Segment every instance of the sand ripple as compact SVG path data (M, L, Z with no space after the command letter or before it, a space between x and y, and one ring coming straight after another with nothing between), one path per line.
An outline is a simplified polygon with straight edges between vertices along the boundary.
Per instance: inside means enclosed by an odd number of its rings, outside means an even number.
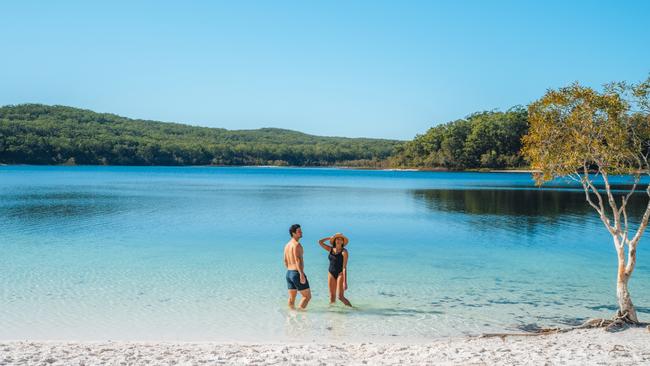
M29 342L25 341L0 343L0 365L26 365L37 364L54 365L137 364L162 365L229 364L282 365L287 364L310 365L336 365L453 364L473 365L494 364L522 365L561 364L614 364L631 365L650 363L650 332L644 328L636 328L617 333L607 333L600 329L575 331L570 333L533 337L481 338L449 338L418 344L376 343L333 344L297 343L271 344L187 343L131 343L113 342L99 343Z

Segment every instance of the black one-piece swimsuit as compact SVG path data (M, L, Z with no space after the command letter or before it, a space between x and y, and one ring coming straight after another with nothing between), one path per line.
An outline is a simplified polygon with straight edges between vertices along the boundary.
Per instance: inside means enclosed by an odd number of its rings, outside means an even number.
M339 274L342 272L343 268L343 257L342 252L334 254L333 249L331 249L329 254L328 257L330 263L329 266L329 273L331 273L334 278L338 279Z

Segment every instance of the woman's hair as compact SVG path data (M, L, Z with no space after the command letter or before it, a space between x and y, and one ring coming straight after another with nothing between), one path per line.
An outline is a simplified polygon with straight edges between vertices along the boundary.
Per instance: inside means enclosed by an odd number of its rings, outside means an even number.
M333 247L336 247L337 245L338 240L340 239L341 241L341 249L343 249L343 245L345 241L342 237L339 236L334 239Z

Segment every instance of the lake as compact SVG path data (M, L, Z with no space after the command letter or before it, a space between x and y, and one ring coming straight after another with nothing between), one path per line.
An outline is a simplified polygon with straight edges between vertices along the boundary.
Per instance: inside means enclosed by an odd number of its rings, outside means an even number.
M187 167L58 167L0 166L0 339L92 340L275 341L418 341L438 337L529 329L536 326L570 326L590 317L611 317L616 308L616 257L611 238L579 189L561 181L542 189L535 187L529 173L467 173L376 171L319 168ZM286 287L282 250L289 238L288 227L296 222L302 225L307 276L314 296L306 313L286 309ZM345 294L356 308L328 305L327 253L319 247L316 240L340 231L350 237L349 289ZM629 284L641 320L650 321L650 240L646 234L639 246L637 267ZM633 217L638 215L648 198L639 193L632 202Z

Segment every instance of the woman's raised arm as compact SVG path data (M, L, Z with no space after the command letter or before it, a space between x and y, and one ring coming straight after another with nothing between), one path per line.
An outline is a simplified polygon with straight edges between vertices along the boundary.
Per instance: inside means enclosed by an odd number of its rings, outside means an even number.
M330 250L331 252L332 247L324 243L332 238L330 237L325 237L327 238L320 239L318 242L319 245L325 250L329 252Z

